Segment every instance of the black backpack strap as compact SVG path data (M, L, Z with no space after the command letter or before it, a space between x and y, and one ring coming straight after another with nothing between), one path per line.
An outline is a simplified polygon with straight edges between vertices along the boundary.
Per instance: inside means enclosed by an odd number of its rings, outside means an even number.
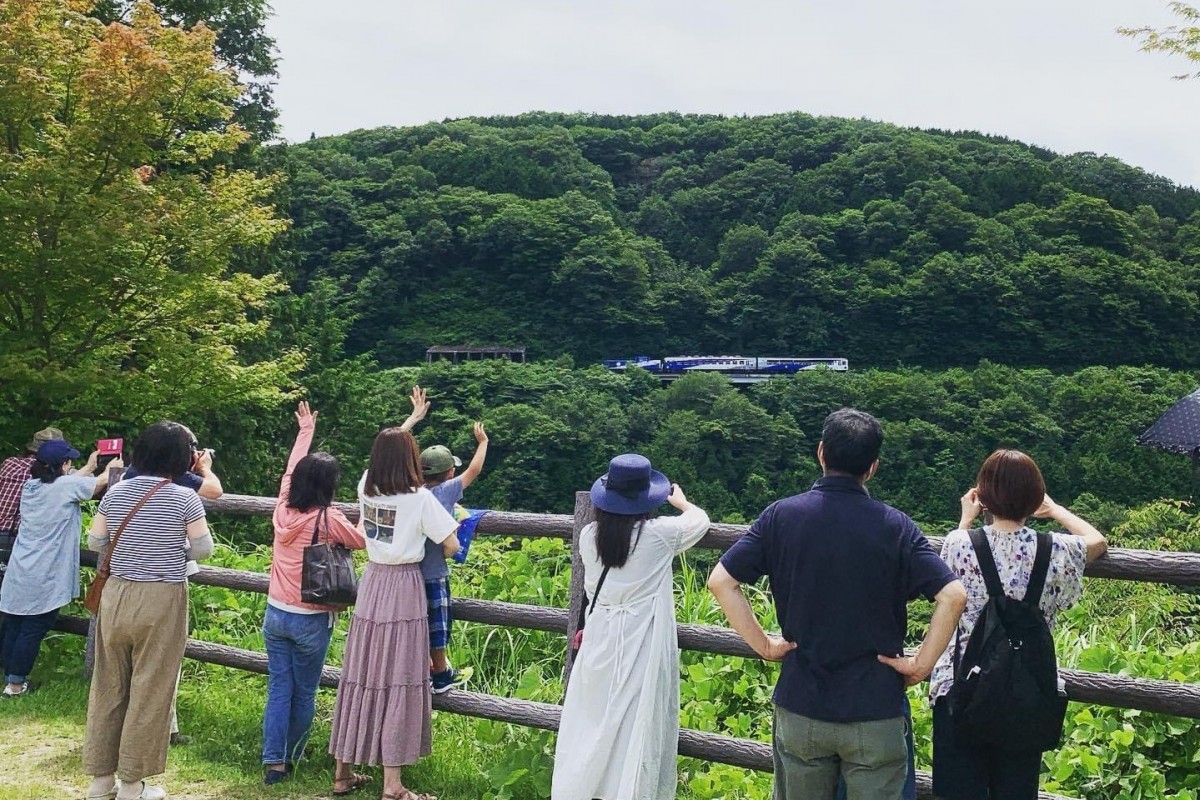
M984 530L980 528L971 530L968 533L990 598L996 599L1005 597L1003 586Z
M1051 533L1037 532L1037 546L1035 558L1029 582L1022 602L1039 607L1048 573L1052 552L1053 542Z

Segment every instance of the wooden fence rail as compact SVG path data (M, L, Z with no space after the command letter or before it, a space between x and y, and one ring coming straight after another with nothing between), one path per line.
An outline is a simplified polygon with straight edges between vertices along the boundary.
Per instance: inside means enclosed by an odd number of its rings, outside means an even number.
M524 538L554 538L572 543L570 608L565 609L465 598L452 598L453 618L467 622L561 633L570 641L583 600L583 577L578 546L579 531L593 518L589 495L579 492L574 515L546 515L491 511L479 521L476 534ZM1200 718L1200 685L1073 670L1061 671L1071 700L1101 705ZM1200 586L1200 554L1112 548L1106 556L1088 565L1086 576L1159 583L1178 586ZM562 707L458 690L434 697L434 709L548 730L557 730ZM769 744L689 729L680 730L679 754L766 772L772 769ZM680 649L748 658L759 658L731 628L686 623L676 626ZM263 674L268 671L265 654L189 639L186 656L197 660ZM268 575L204 566L191 582L264 595L268 590ZM219 500L204 502L211 512L238 515L271 516L276 499L227 494ZM746 532L747 526L714 524L697 546L724 551ZM63 617L57 625L62 631L91 635L91 627L84 618ZM931 782L928 773L918 772L918 795L931 798ZM336 686L341 670L325 666L322 685ZM564 683L569 677L573 652L564 643ZM337 504L354 521L358 515L357 505ZM83 565L95 567L95 553L82 553ZM1064 800L1055 795L1041 793L1042 800ZM939 537L929 537L939 547Z

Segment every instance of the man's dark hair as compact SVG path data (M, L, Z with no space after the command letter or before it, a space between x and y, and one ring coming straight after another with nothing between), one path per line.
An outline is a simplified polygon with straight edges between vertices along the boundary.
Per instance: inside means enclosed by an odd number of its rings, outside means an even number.
M879 456L883 438L882 428L878 420L868 413L850 408L842 408L830 414L824 421L821 439L826 470L857 476L865 476Z
M153 424L144 430L135 443L132 458L132 466L139 475L176 479L189 471L192 464L193 456L193 438L189 430L177 422L164 421Z
M329 453L319 452L307 455L300 460L294 469L287 499L287 507L304 512L316 508L328 507L332 504L335 492L340 476L340 467L336 458Z

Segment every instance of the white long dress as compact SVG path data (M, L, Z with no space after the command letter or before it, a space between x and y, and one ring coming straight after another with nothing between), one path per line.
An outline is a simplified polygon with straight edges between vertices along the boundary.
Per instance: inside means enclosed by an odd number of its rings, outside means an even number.
M677 780L676 757L679 722L679 664L672 577L672 559L698 542L710 525L707 513L694 506L682 515L648 520L624 567L610 569L585 628L585 634L569 680L556 748L551 800L669 800L675 796ZM596 553L594 523L580 533L587 596L593 596L603 568Z

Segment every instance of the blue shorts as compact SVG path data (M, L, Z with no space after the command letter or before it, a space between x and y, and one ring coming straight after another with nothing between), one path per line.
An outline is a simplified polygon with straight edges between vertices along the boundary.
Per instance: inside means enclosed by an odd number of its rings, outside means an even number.
M452 622L450 605L451 599L449 577L424 582L428 608L429 633L430 645L431 650L446 649L449 643Z

